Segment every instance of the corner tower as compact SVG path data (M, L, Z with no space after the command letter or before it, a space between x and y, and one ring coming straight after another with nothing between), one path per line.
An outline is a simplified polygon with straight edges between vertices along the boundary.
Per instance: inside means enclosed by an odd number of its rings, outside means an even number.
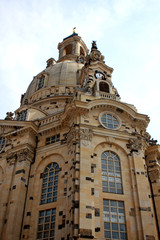
M98 49L95 41L93 41L90 53L79 35L74 33L58 44L59 57L57 61L53 58L48 58L46 68L36 75L31 82L25 94L22 95L20 107L15 111L15 115L9 112L5 120L0 120L0 236L1 240L17 240L21 239L34 240L83 240L87 239L108 240L114 239L145 240L157 240L159 236L160 212L159 206L160 202L159 193L160 183L160 148L146 131L149 121L149 116L139 113L133 105L122 102L118 93L112 82L113 69L105 64L104 57Z

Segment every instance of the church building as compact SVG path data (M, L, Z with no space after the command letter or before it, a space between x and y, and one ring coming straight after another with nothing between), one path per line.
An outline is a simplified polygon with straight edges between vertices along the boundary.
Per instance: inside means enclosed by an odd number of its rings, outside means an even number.
M8 112L5 120L0 120L0 240L85 240L89 239L106 240L160 240L160 146L146 131L149 121L149 117L142 113L138 113L134 105L122 102L119 94L112 82L113 69L105 64L104 57L98 49L95 40L92 44L90 52L78 33L73 32L73 34L65 38L58 44L59 56L57 61L53 58L48 59L46 68L35 76L31 82L26 92L22 95L20 107L14 113Z

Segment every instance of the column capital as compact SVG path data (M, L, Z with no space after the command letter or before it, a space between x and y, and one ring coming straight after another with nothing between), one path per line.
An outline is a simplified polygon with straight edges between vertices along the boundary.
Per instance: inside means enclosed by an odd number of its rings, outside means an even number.
M15 165L17 159L16 154L17 153L9 153L6 158L7 164L10 166Z
M16 153L17 157L17 161L20 162L27 161L32 162L34 154L28 149L23 149L21 150Z

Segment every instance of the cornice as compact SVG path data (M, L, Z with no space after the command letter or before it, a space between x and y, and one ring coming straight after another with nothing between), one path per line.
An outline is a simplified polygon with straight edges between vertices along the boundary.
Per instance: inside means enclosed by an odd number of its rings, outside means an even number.
M37 135L38 127L33 123L35 122L29 122L25 121L25 122L20 121L16 121L12 120L14 121L10 121L9 126L13 128L14 126L14 131L9 132L4 134L8 139L12 137L12 136L24 134L28 132L32 132L35 135ZM8 128L8 122L7 124L5 120L4 124L0 125L1 126L7 126ZM16 127L16 131L15 129Z
M114 69L105 64L105 62L97 61L93 62L92 62L89 67L93 67L97 68L98 65L102 67L103 69L107 69L112 73L113 73Z
M145 127L147 127L149 122L150 121L148 116L144 114L139 113L135 111L130 107L124 103L115 100L109 99L96 99L91 101L86 103L87 102L77 101L76 99L75 104L76 106L89 109L90 110L92 110L98 108L104 108L110 106L111 106L115 109L120 112L122 112L128 115L133 121L142 122Z

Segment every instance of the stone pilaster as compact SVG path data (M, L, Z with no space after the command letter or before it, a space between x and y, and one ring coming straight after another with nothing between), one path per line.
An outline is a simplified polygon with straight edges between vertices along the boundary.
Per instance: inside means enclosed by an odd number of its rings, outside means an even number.
M149 196L153 199L153 203L155 208L155 213L157 221L157 227L160 235L160 224L159 226L160 220L160 146L158 145L153 145L148 148L146 154L146 162L151 185L151 196Z
M145 165L145 155L144 151L143 142L140 138L135 138L137 139L131 139L129 140L129 144L127 144L127 148L130 150L129 157L130 155L130 160L132 164L132 173L130 173L135 175L132 178L134 186L133 187L134 200L136 217L137 225L137 231L139 239L144 239L148 236L150 236L154 239L157 239L157 230L155 226L155 221L153 217L151 216L154 214L154 210L152 202L150 198L149 197L151 193L150 190L149 182L147 179L147 171Z
M13 166L14 170L12 170L12 178L10 181L10 192L8 196L8 202L6 212L5 227L4 225L2 239L9 240L19 240L20 238L21 227L23 222L23 214L25 205L25 201L28 185L28 180L30 169L31 163L33 159L33 154L30 150L26 148L21 150L14 153L14 158L8 157L7 159L7 163L9 167ZM9 176L9 174L6 175Z
M7 224L7 217L6 219L8 212L8 207L10 204L10 200L9 202L11 192L11 188L15 171L15 167L17 159L16 155L15 153L11 153L7 155L6 160L6 166L5 173L6 171L5 178L5 185L3 184L2 192L3 192L2 196L0 198L1 211L0 218L0 239L2 239L2 230L3 232L6 228Z

